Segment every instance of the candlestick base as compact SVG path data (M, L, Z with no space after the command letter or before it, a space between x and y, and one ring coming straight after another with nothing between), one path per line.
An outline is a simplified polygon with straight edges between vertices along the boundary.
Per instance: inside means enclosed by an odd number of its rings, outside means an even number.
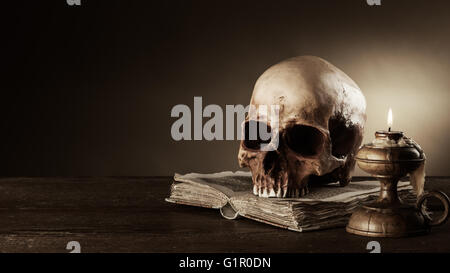
M421 235L428 233L430 231L430 227L426 223L424 218L418 210L414 207L402 204L397 207L380 207L378 203L375 203L370 205L359 207L352 215L346 229L347 232L358 235L372 237L401 237Z
M346 228L347 232L363 236L378 237L400 237L424 234L428 232L429 228L424 217L419 210L412 206L402 203L398 197L397 186L399 177L393 176L378 176L380 183L380 194L376 202L358 208L352 215Z

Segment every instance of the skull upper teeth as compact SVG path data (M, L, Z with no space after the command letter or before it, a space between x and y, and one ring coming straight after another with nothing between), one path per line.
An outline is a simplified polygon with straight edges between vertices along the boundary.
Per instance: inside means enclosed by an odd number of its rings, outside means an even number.
M296 198L301 197L307 194L308 192L308 188L306 187L300 189L284 190L282 189L284 188L279 187L275 189L272 188L268 190L267 188L259 187L256 185L254 185L253 190L253 194L260 197L279 197L277 198L285 197Z

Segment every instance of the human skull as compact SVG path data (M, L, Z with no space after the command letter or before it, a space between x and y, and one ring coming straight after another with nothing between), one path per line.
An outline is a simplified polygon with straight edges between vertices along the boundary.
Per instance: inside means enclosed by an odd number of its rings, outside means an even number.
M366 105L364 96L355 82L343 72L328 62L318 57L310 56L300 56L285 60L267 69L259 78L255 84L250 103L250 109L243 124L243 135L247 132L253 121L258 126L265 126L278 134L278 144L276 149L270 150L260 149L263 140L250 141L245 136L241 142L238 157L240 166L251 168L254 194L263 197L299 197L308 193L308 186L337 182L342 186L349 184L355 164L354 156L362 140L366 117L365 113ZM268 108L274 105L278 105L279 112L277 128L271 128L271 121L256 110L263 106Z

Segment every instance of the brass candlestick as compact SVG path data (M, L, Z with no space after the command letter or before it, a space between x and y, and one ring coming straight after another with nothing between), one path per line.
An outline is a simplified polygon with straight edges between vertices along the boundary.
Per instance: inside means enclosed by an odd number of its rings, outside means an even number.
M424 161L423 155L414 145L378 145L370 143L361 147L357 153L356 158L359 167L366 172L377 178L380 182L380 194L377 200L371 204L359 207L352 215L346 228L347 232L359 235L373 237L400 237L424 234L429 231L431 226L439 225L445 222L448 218L449 200L445 194L439 191L428 192L421 195L418 199L416 207L402 203L398 197L397 188L397 184L400 178L417 169ZM438 219L434 219L428 218L427 214L422 211L424 202L431 197L437 198L443 203L445 211L443 215ZM396 131L377 131L375 134L377 141L386 141L390 143L396 143L403 138L403 133Z

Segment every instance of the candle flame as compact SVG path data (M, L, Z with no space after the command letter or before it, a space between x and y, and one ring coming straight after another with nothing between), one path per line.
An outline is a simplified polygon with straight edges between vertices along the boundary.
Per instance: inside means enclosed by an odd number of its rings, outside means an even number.
M392 110L393 109L389 108L387 122L389 128L392 127L393 123L393 115Z

